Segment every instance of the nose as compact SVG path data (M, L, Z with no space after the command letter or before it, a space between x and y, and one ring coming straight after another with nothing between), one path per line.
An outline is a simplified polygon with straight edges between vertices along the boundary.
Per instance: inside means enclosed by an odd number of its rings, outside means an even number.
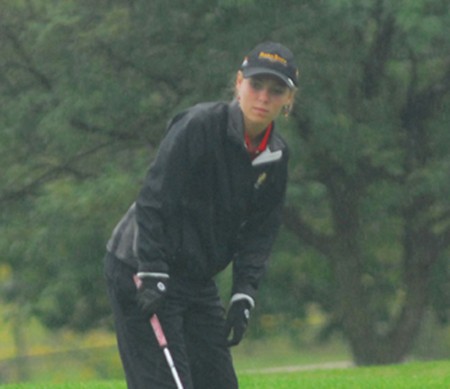
M258 98L261 102L262 101L266 102L270 100L270 92L268 87L265 87L261 89L258 94Z

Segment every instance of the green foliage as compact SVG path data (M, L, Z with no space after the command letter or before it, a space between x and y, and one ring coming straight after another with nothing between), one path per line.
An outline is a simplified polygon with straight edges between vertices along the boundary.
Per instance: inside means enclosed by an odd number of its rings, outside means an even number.
M323 289L311 287L312 300L320 303L326 312L330 306L330 327L342 326L356 353L358 348L369 355L360 357L373 362L383 342L394 345L392 351L400 349L394 342L395 334L405 336L405 327L415 328L409 336L416 336L420 313L406 313L416 304L425 307L428 303L415 296L430 296L442 317L448 316L447 283L436 274L448 267L449 207L449 182L442 174L448 174L448 146L447 116L450 92L448 60L445 55L450 41L442 26L449 21L448 7L442 1L424 2L339 1L320 4L321 12L311 12L307 28L319 32L303 42L303 72L311 78L304 80L299 109L295 112L298 126L289 132L296 153L289 194L288 227L302 243L318 251L327 262L332 275L326 285L328 305L321 298ZM302 252L298 249L296 270L306 262ZM317 260L317 273L307 272L316 281L323 261ZM419 291L420 278L430 285ZM415 318L407 325L403 321L408 314ZM389 359L390 350L383 354Z

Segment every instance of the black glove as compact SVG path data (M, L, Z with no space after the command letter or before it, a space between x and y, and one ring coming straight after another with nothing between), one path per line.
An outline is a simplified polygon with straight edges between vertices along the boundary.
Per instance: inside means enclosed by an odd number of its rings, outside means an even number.
M167 281L169 277L165 274L155 275L141 275L137 274L140 281L137 292L137 301L138 305L144 313L149 318L155 313L160 306L163 298L167 290Z
M227 345L230 347L239 344L242 339L247 327L250 316L251 305L249 301L245 299L241 299L233 302L230 307L227 315L225 328L227 341ZM232 336L230 340L230 338L232 332Z

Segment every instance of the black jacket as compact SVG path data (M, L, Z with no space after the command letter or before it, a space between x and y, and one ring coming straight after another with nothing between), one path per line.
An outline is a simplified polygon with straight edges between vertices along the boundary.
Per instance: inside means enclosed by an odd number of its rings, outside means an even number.
M237 102L228 103L219 102L199 104L175 116L169 124L167 133L150 168L138 198L116 227L107 246L109 251L141 272L167 272L172 276L181 276L200 281L211 278L233 261L233 293L244 293L254 298L260 279L264 272L272 246L280 225L282 207L286 190L288 154L286 144L274 130L269 141L268 149L252 161L246 149L244 142L242 113Z

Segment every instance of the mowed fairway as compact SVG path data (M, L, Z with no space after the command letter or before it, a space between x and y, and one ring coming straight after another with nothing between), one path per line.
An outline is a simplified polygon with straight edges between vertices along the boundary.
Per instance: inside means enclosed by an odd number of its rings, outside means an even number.
M450 362L430 362L426 363L413 363L402 365L365 368L354 368L334 370L317 370L308 372L267 374L241 375L240 381L242 389L292 389L296 388L303 389L364 389L371 388L376 389L393 388L410 389L433 388L446 389L450 388Z
M442 389L450 389L450 362L446 361L439 362L411 363L401 365L365 368L356 368L277 373L240 373L240 389L371 389L395 388L404 389L421 389L425 388ZM102 382L56 384L41 383L6 385L0 387L2 389L126 389L125 383L116 381L102 381Z

